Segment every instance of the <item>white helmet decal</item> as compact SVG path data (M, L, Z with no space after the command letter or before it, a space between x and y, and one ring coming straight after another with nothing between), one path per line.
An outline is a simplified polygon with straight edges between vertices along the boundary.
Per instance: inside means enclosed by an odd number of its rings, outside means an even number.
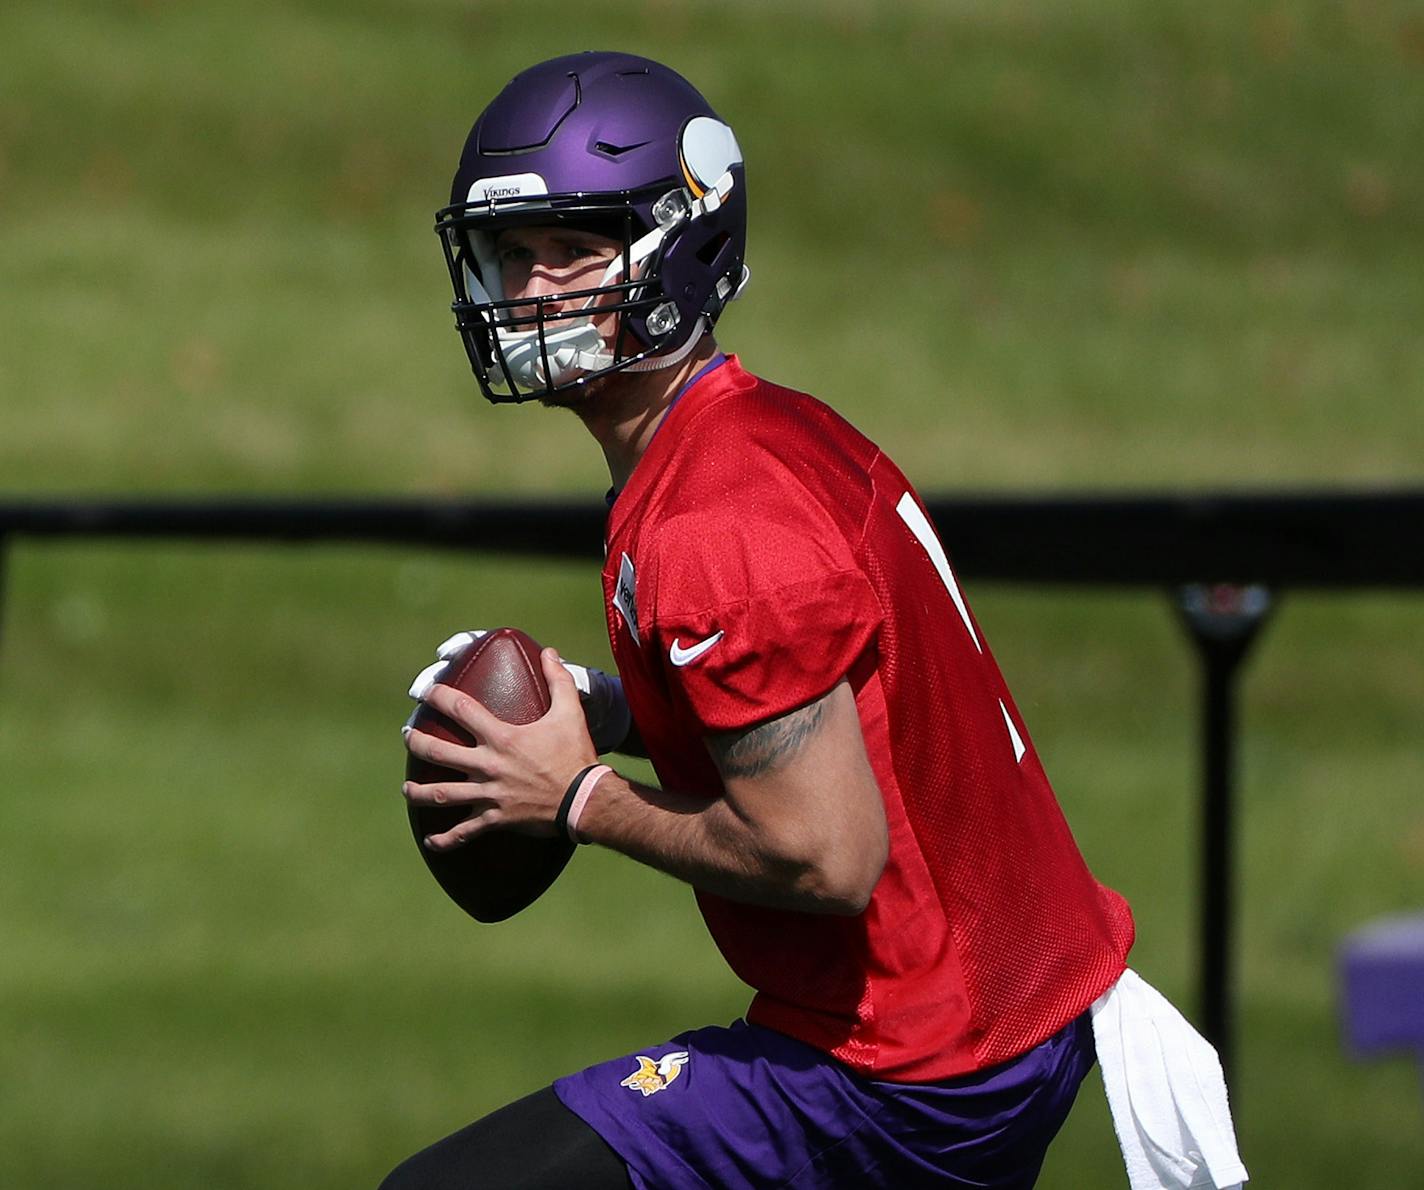
M679 140L679 157L685 178L694 198L700 198L707 191L713 188L730 168L743 162L742 153L731 128L720 120L706 116L696 116L689 120L682 130Z

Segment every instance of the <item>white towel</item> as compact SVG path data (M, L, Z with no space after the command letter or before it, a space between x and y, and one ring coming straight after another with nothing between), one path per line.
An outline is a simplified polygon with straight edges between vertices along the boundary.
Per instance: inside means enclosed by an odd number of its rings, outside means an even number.
M1129 968L1114 986L1094 1003L1091 1011L1099 1065L1132 1190L1186 1190L1198 1187L1237 1188L1249 1178L1239 1156L1221 1066L1214 1048L1198 1034L1167 999Z

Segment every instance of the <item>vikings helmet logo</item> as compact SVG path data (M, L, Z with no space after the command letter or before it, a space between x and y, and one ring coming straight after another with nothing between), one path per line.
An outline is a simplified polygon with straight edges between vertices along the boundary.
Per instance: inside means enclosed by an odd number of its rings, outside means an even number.
M689 1053L680 1051L668 1054L657 1061L642 1055L636 1056L640 1068L622 1081L620 1085L640 1092L645 1097L666 1089L679 1075L689 1060Z

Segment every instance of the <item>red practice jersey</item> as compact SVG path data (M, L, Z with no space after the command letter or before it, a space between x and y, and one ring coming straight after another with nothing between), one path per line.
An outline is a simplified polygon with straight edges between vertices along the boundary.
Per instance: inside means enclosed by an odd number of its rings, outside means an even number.
M870 1077L925 1083L1001 1063L1040 1043L1082 1012L1122 973L1134 932L1129 906L1091 875L1068 829L1019 714L915 491L883 452L821 402L746 374L734 357L693 384L671 409L609 515L604 583L613 652L638 729L665 788L715 799L724 791L702 738L756 724L813 701L848 676L889 825L889 859L865 913L848 918L747 905L698 891L704 921L735 973L757 991L747 1019L810 1043Z

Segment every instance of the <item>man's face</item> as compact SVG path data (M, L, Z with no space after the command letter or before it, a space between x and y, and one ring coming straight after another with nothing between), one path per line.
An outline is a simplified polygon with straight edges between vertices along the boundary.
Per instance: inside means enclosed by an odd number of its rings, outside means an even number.
M595 288L603 282L610 262L622 254L622 240L553 222L549 225L504 229L494 239L494 255L500 267L500 282L507 300L514 302L524 298L544 298L544 330L549 336L575 321L557 317L587 310L591 313L618 300L614 292L589 305L586 297L563 302L557 295ZM542 400L548 406L575 407L590 396L590 389L565 390ZM618 330L618 315L592 316L592 326L611 347ZM538 308L532 304L513 308L514 330L533 330ZM625 278L619 273L608 280L618 283Z
M498 234L494 243L504 294L507 299L543 297L593 288L600 283L610 263L622 253L622 242L594 232L558 225L507 228ZM554 300L543 303L546 314L565 310L564 303ZM534 316L533 305L516 311L521 316ZM582 298L568 309L583 305Z
M496 235L494 248L505 298L512 301L543 297L546 333L552 333L571 322L555 316L612 304L618 300L618 294L605 295L589 306L585 297L564 302L556 295L592 289L602 284L610 263L622 255L623 241L591 231L560 225L507 228ZM616 314L593 317L591 322L606 343L612 344L618 327ZM544 399L545 405L574 406L588 395L587 390L575 389ZM533 329L537 308L533 303L515 307L512 314L519 329ZM615 283L625 279L619 272L609 279Z

